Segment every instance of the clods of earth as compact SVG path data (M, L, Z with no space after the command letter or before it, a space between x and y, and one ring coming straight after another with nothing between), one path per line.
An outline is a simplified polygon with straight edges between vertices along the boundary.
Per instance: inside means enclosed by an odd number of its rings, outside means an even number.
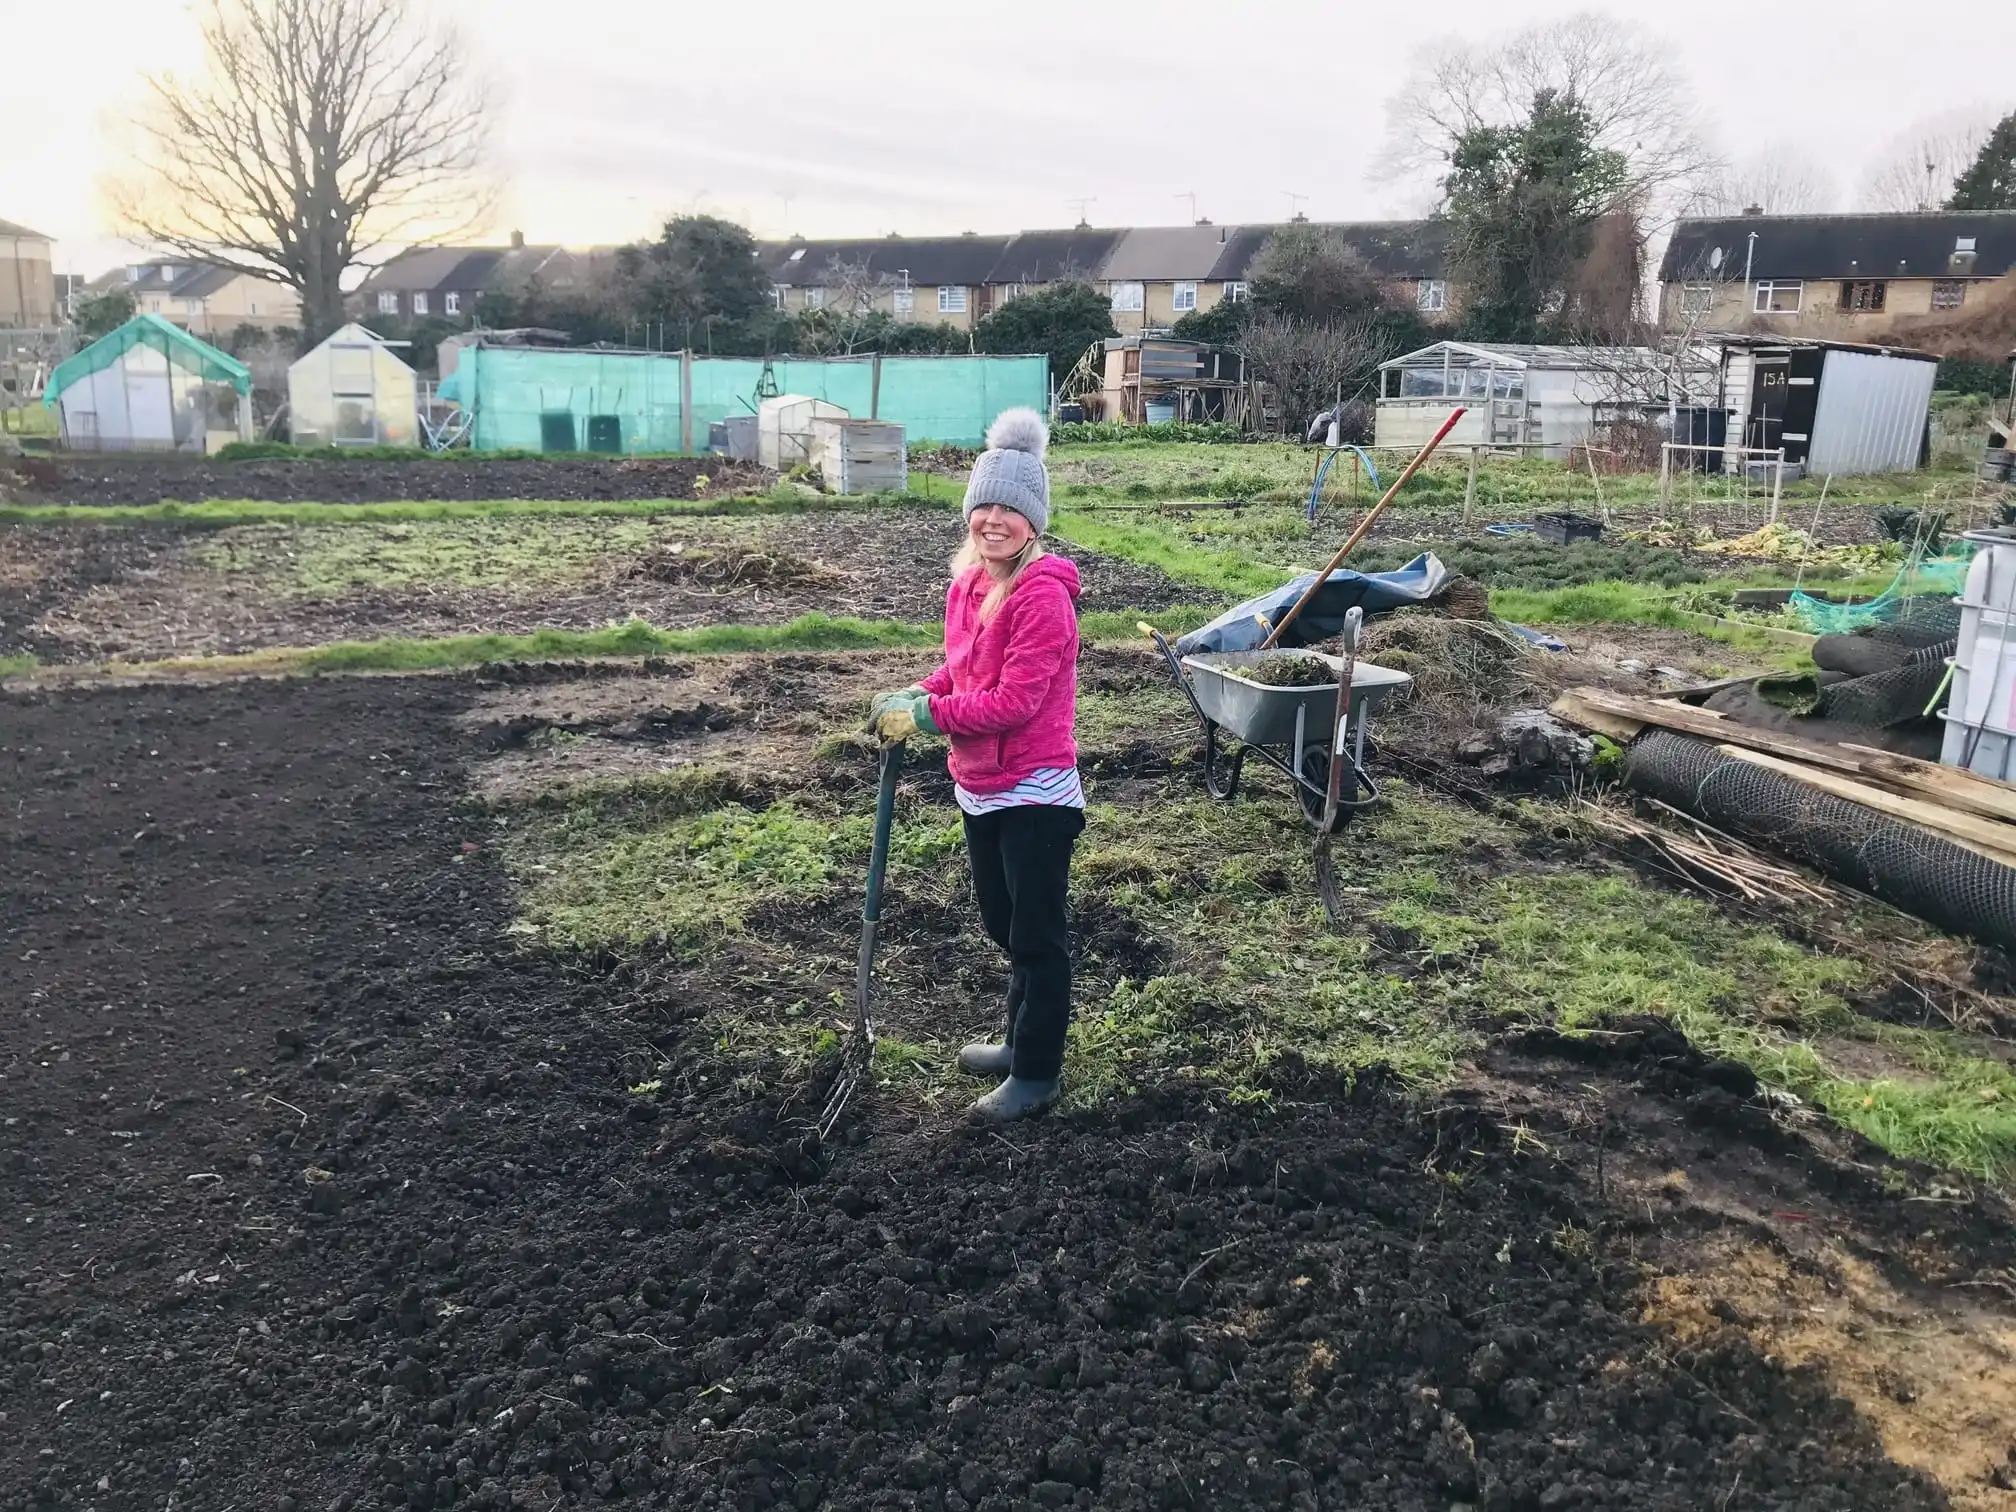
M0 526L0 654L30 652L49 662L201 656L346 640L597 628L635 616L667 629L726 623L775 624L809 613L927 622L941 617L947 564L961 537L958 516L948 509L886 508L841 513L817 511L775 518L550 516L328 525L255 524L203 530L165 524ZM1154 567L1065 546L1082 573L1084 610L1155 610L1194 597ZM423 464L448 473L478 464Z
M0 1443L0 1506L40 1509L661 1506L686 1508L1147 1509L1916 1509L2002 1507L1997 1386L1935 1375L1921 1341L1947 1325L1910 1277L1993 1276L2016 1236L1997 1201L1959 1191L1906 1209L1864 1145L1775 1120L1740 1067L1704 1058L1655 1021L1591 1041L1507 1040L1454 1091L1415 1094L1373 1070L1346 1078L1275 1059L1255 1097L1170 1073L1005 1132L977 1131L885 1067L831 1145L808 1137L821 1066L726 1054L721 1026L739 1013L825 1016L848 973L855 899L843 885L682 936L679 897L660 898L666 933L620 945L571 943L564 897L527 922L545 863L520 830L573 822L553 798L499 806L495 770L551 759L547 713L691 704L675 668L16 691L0 706L0 1107ZM1897 1311L1838 1318L1874 1362L1912 1358L1914 1441L1841 1375L1846 1334L1767 1337L1757 1298L1725 1299L1730 1249L1806 1284L1851 1256ZM912 898L899 1029L951 1039L986 1027L999 969L947 987L933 961L989 961L923 831L891 876L897 915ZM792 801L865 794L869 758L797 737L694 875L720 899L754 852L794 868ZM1084 946L1088 989L1113 993L1189 943L1124 939L1109 918ZM677 740L720 739L705 719L655 743L655 780L598 796L693 816ZM709 694L730 716L805 701L760 690L786 663L721 658ZM1117 761L1096 797L1153 811L1193 779ZM887 653L803 673L838 706L896 669ZM1307 884L1249 857L1256 897ZM641 829L597 863L625 879ZM578 739L652 723L574 719ZM943 803L942 764L912 798Z
M407 501L688 499L701 492L718 496L766 489L776 476L757 467L716 458L580 458L576 459L452 457L408 460L267 459L234 461L169 456L14 458L4 464L10 489L28 503L94 506L136 506L221 499L287 503L357 503Z

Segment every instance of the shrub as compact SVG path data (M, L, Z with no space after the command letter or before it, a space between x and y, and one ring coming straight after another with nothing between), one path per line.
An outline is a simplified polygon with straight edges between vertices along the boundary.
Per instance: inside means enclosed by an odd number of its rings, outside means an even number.
M1053 443L1139 444L1177 442L1212 444L1238 444L1262 439L1233 425L1221 422L1172 422L1136 425L1113 421L1059 423L1052 426L1050 434Z

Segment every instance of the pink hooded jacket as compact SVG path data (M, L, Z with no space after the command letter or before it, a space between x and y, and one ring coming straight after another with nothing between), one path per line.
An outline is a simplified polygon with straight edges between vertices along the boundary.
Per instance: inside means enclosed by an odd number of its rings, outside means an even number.
M1045 555L1024 570L990 624L981 625L978 611L993 585L984 567L970 568L949 586L946 611L944 663L920 684L930 696L930 716L950 741L949 767L954 780L972 794L1006 792L1037 769L1075 766L1077 754L1073 734L1079 640L1075 602L1081 592L1078 571L1068 559Z

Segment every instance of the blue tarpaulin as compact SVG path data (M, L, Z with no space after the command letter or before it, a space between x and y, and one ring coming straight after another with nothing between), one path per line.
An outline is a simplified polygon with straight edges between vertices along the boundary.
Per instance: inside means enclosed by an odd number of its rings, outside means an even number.
M1292 624L1280 644L1290 647L1310 646L1338 636L1343 629L1346 613L1353 606L1361 607L1368 619L1397 609L1425 603L1439 593L1451 578L1448 569L1431 553L1422 553L1403 567L1388 573L1365 574L1343 569L1332 572ZM1175 644L1179 655L1258 650L1275 624L1317 578L1314 572L1304 574L1268 593L1242 603L1201 628L1180 638Z

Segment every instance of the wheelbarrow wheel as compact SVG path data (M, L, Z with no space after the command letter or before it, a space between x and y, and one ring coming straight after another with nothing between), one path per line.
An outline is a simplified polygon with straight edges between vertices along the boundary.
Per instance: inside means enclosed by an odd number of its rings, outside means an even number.
M1326 751L1310 749L1303 753L1303 775L1307 783L1314 785L1315 791L1301 783L1297 783L1297 795L1304 818L1314 828L1323 833L1331 754ZM1330 827L1329 833L1340 831L1357 813L1356 807L1340 805ZM1354 774L1347 774L1345 781L1346 791L1343 795L1347 805L1361 795Z
M1221 738L1219 726L1207 720L1205 728L1204 780L1208 794L1222 801L1230 801L1236 794L1246 752L1243 744L1229 748Z
M1302 780L1296 784L1296 794L1304 819L1320 829L1325 806L1329 776L1330 754L1323 749L1304 749L1302 757Z

